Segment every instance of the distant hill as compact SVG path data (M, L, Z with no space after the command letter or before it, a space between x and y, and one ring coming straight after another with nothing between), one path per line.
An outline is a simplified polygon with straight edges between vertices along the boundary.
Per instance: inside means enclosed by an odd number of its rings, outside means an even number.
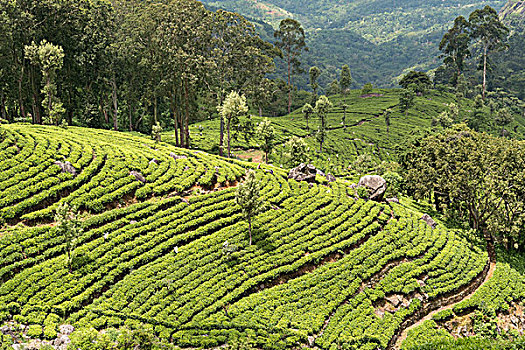
M504 21L513 23L515 21L523 23L525 18L525 1L510 0L505 6L500 13L500 16Z
M440 64L438 46L443 34L456 17L460 15L468 16L474 9L489 5L499 10L505 5L505 0L493 0L489 1L471 0L446 1L438 0L423 1L409 0L389 0L385 1L345 0L330 1L326 0L297 1L291 0L266 0L262 1L236 0L203 0L208 4L238 12L244 15L266 21L276 27L281 18L292 17L298 19L307 30L310 52L304 55L303 60L305 68L315 64L324 71L320 79L321 86L325 87L340 74L340 67L344 64L350 64L356 86L360 86L369 81L379 87L397 86L397 78L409 69L428 70L435 68ZM307 76L296 78L296 84L303 88L308 88ZM284 68L280 67L279 74L284 75Z

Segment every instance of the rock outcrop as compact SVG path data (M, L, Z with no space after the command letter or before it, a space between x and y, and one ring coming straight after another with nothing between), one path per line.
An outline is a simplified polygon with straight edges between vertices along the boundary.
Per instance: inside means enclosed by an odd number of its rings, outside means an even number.
M54 164L59 166L61 168L62 172L66 172L71 174L75 176L77 175L77 169L68 161L63 162L59 161L55 161Z
M376 175L368 175L361 178L358 184L358 187L363 187L367 188L369 195L369 200L379 201L383 200L387 187L387 183L385 179L380 176Z

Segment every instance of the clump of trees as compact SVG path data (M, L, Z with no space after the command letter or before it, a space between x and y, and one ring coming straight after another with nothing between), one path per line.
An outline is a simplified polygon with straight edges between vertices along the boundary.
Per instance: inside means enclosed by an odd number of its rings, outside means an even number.
M237 190L235 199L238 206L240 206L243 216L248 223L249 229L249 244L252 245L252 221L254 216L261 212L264 208L264 203L260 197L260 187L256 177L255 171L249 170L247 173L246 180L241 184L239 186Z
M511 140L473 131L463 124L459 124L438 134L432 135L418 141L415 146L407 152L402 161L405 171L408 189L417 198L432 198L439 210L468 222L471 228L483 234L491 250L493 239L497 238L509 246L518 246L525 249L525 145L523 141Z

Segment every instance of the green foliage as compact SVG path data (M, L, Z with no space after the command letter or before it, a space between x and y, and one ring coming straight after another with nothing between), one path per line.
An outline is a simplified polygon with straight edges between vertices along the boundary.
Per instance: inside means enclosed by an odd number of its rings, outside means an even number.
M300 138L294 136L289 140L286 143L284 147L285 151L283 155L284 155L285 163L291 168L298 166L301 163L308 163L308 146L304 140Z
M249 244L252 245L252 221L253 217L263 210L263 205L265 204L261 201L260 194L260 188L254 171L251 170L247 172L246 180L238 187L235 198L236 204L241 207L242 212L244 217L248 222L249 226L249 233L250 237Z
M71 207L68 202L64 202L57 207L55 217L55 221L57 224L57 231L58 235L62 236L66 243L65 248L68 258L67 262L71 271L73 267L72 262L72 252L74 251L83 232L78 216L78 211L76 207Z
M241 117L245 116L248 112L248 107L246 103L246 97L242 95L235 91L231 91L222 104L217 107L218 112L221 119L226 125L227 137L227 152L228 157L231 157L231 129L239 124Z
M413 90L411 89L403 89L399 102L400 111L405 113L406 116L408 114L408 110L414 106L414 101L415 95Z
M352 78L351 74L350 69L347 64L342 67L340 81L341 92L346 96L350 87L352 83Z
M262 140L261 148L265 153L265 162L268 163L268 156L272 151L274 147L275 134L275 130L272 125L269 119L265 118L264 120L260 122L257 128L256 133L258 139Z
M333 105L326 96L322 95L317 101L314 111L318 118L320 122L319 127L317 134L317 138L320 145L320 152L323 153L323 145L326 135L326 118L329 112Z
M158 121L152 128L152 136L156 143L161 142L161 138L162 128L159 123Z
M399 85L403 87L404 89L408 89L412 84L415 86L414 91L418 94L423 94L432 86L432 82L429 76L425 72L410 71L400 80Z
M371 83L368 83L364 84L361 90L361 94L363 95L367 95L371 93L373 89L373 85Z

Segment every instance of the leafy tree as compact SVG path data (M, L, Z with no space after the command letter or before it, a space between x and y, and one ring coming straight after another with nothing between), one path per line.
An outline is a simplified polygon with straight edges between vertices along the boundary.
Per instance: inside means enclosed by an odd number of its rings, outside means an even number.
M442 51L445 65L455 70L455 75L454 80L456 81L458 77L462 74L465 66L465 60L471 55L469 48L471 38L469 34L469 22L462 16L460 16L455 19L454 24L443 37L439 46L439 50Z
M401 112L405 113L405 115L408 115L408 110L413 107L415 98L413 90L409 89L404 89L401 93L400 100L399 104Z
M490 53L507 49L507 38L510 30L500 21L497 11L488 5L481 9L476 10L470 14L469 21L471 33L470 34L471 39L480 42L482 52L480 62L480 66L483 72L482 95L484 100L485 98L487 83L487 60Z
M293 74L301 72L299 56L300 58L302 51L308 51L305 40L305 34L304 30L299 22L293 19L288 18L281 21L277 31L275 31L274 36L278 41L274 44L284 52L287 68L288 86L289 90L288 97L288 113L291 113L292 97L292 90L293 84L292 80Z
M161 142L161 136L162 128L158 121L152 128L152 134L153 138L157 144L158 143Z
M342 94L346 97L352 83L352 78L350 69L348 65L344 65L342 68L340 80L340 86Z
M389 131L391 124L391 116L392 110L390 109L386 109L384 113L385 122L387 133L387 138L389 135Z
M505 136L505 126L506 126L511 123L514 119L513 115L512 114L508 108L502 108L497 111L497 112L494 118L495 124L502 127L501 136Z
M81 226L80 221L78 218L78 213L77 208L70 206L66 201L65 203L60 204L56 210L55 218L57 234L63 238L65 242L65 249L69 260L67 260L70 271L72 270L72 253L75 248L82 233L83 232Z
M487 241L490 255L494 260L493 237L500 234L507 239L517 241L522 244L525 239L523 221L525 213L523 209L525 182L523 175L525 169L524 144L518 141L495 137L468 129L463 123L448 129L441 133L429 136L421 140L403 156L402 163L405 169L407 184L416 198L434 198L438 209L446 210L448 214L467 220L473 229L482 233Z
M258 138L263 141L261 147L265 153L265 162L268 163L268 157L269 153L273 150L275 137L275 131L269 119L265 118L264 120L259 123L256 133Z
M240 206L244 217L248 221L249 229L249 244L252 245L252 220L254 216L261 212L264 208L264 203L260 197L260 187L253 170L249 170L245 181L238 187L235 198L236 204Z
M449 127L453 124L454 120L449 114L447 111L444 111L441 113L436 117L432 120L432 124L435 125L439 125L443 127L443 128L447 128Z
M42 105L45 109L49 124L59 125L61 118L65 111L62 103L57 96L57 72L63 67L64 53L63 48L43 40L38 46L35 42L25 47L25 52L26 58L30 60L33 65L40 67L43 77L43 87L41 91L45 98L42 102Z
M232 124L236 125L239 121L239 118L246 115L248 112L248 108L246 104L246 97L242 95L235 91L232 91L226 98L223 104L218 106L217 109L221 118L223 119L226 125L227 135L227 141L228 157L231 157L231 128Z
M309 73L310 85L312 88L314 92L314 98L313 103L314 101L314 104L317 99L318 94L317 93L319 86L318 82L317 81L320 75L321 75L321 70L316 66L314 66L310 68Z
M322 154L323 146L326 134L326 118L330 109L332 108L332 104L327 97L323 95L318 100L315 107L315 113L319 119L320 123L318 131L318 138L320 145L320 151Z
M341 91L339 83L337 79L334 79L330 84L328 87L327 92L328 95L331 96L339 94Z
M306 129L309 130L308 122L310 117L314 112L314 108L308 103L303 106L302 111L303 114L306 122Z
M286 162L291 166L289 167L294 167L302 163L306 163L308 159L308 147L305 141L301 138L294 136L285 143L285 150L284 157L286 158Z
M402 77L399 83L404 89L408 89L413 83L414 88L414 92L415 92L419 95L424 94L426 90L430 88L432 84L430 77L424 72L411 71Z
M371 93L373 89L373 85L371 83L367 83L363 85L361 92L362 95L367 95Z

